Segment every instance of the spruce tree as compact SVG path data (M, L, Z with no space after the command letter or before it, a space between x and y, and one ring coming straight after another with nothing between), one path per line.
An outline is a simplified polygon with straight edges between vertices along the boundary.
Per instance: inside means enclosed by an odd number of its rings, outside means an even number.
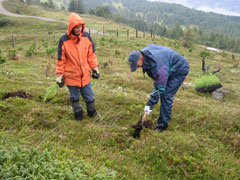
M71 0L69 4L68 11L70 11L75 12L76 8L76 1L75 0Z
M54 5L53 0L48 0L48 7L50 8L54 8Z
M77 5L76 12L82 14L85 12L84 6L82 0L77 0Z

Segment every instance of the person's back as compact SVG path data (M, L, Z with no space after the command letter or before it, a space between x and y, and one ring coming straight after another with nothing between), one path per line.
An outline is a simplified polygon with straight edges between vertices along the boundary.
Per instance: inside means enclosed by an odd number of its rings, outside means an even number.
M151 44L144 48L145 49L140 50L144 55L145 56L156 62L156 71L162 67L162 66L167 65L169 69L169 73L171 73L177 71L186 61L186 59L181 55L175 51L167 47L158 45L156 44Z

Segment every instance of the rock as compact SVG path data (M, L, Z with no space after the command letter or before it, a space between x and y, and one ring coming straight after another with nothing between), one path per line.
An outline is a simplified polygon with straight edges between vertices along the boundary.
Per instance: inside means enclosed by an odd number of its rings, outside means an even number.
M225 98L229 92L229 90L221 88L219 89L218 89L212 92L212 95L213 99L221 101L219 100L223 100L223 98Z
M13 58L13 60L19 60L20 58L20 57L17 53Z

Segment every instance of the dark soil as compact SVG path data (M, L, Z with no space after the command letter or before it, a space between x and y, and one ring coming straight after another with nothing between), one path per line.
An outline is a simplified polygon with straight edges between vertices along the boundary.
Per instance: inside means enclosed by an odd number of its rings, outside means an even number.
M204 93L205 92L210 93L222 87L222 86L221 82L220 84L212 85L213 86L208 86L200 88L196 88L196 91Z
M139 120L137 124L130 126L135 129L133 134L131 135L135 138L140 138L140 133L143 128L142 126L144 126L146 128L153 129L153 127L154 125L152 120L149 120L143 121L143 125L141 125L141 120Z
M18 97L26 99L31 99L33 96L27 93L22 90L19 91L10 93L8 93L4 94L3 99L2 97L3 100L7 99L11 97Z

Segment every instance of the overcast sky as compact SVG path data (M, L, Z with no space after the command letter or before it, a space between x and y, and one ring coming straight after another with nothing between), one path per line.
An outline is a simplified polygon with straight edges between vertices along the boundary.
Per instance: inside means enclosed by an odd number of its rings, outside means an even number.
M229 10L230 7L225 7L220 5L217 7L210 7L209 4L210 4L209 1L212 1L210 0L207 2L209 3L204 3L203 1L195 0L147 0L150 1L157 1L161 2L174 3L183 5L190 8L194 8L200 10L208 12L213 12L221 14L237 16L240 16L240 10L237 11L239 12ZM237 1L235 2L239 1L239 5L240 4L240 0L234 0ZM217 0L220 1L224 1L222 0Z

